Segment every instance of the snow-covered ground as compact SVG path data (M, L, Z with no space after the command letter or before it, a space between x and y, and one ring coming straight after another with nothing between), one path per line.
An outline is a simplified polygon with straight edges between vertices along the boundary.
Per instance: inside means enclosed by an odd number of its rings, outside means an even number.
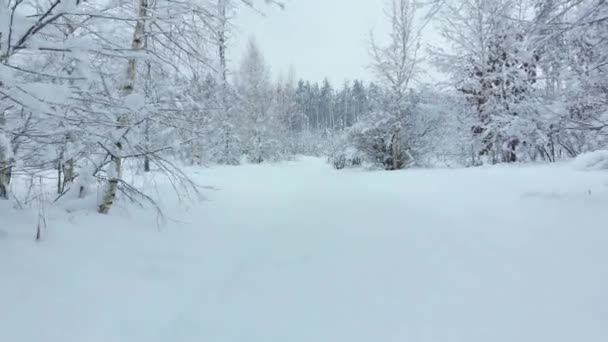
M321 160L304 157L301 161L269 166L249 166L191 170L193 178L218 190L205 190L207 200L192 205L176 201L166 185L159 188L167 216L166 225L158 227L154 213L135 208L115 210L109 217L90 212L49 210L44 243L33 243L36 215L17 215L4 203L0 204L0 342L190 342L445 342L601 342L608 340L608 171L580 171L569 165L495 167L455 170L413 170L393 172L334 171Z

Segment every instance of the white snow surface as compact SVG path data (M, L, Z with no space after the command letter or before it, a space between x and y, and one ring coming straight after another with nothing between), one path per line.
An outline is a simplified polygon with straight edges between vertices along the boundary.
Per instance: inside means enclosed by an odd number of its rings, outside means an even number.
M267 166L222 167L189 171L198 182L218 188L206 191L207 200L189 206L177 201L166 185L158 185L168 219L165 226L158 227L153 213L138 208L117 208L108 217L85 211L48 210L48 227L43 243L33 243L36 212L15 211L5 202L0 204L0 341L7 342L341 342L440 342L444 341L483 342L606 342L608 333L608 172L581 172L569 166L522 166L448 170L412 170L393 172L334 171L320 159L303 158L299 161Z

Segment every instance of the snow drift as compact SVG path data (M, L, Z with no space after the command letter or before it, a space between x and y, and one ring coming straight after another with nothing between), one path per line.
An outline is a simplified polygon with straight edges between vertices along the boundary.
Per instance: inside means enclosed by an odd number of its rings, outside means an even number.
M573 162L574 167L579 170L608 170L608 150L600 150L583 154L577 157Z
M605 172L581 172L562 166L493 167L457 170L412 170L393 172L335 171L321 159L305 159L301 162L188 171L199 181L219 189L207 192L208 200L186 208L160 186L158 194L167 213L167 225L158 230L153 213L135 208L116 209L108 217L81 210L69 213L50 210L43 243L33 243L36 212L14 214L12 207L0 204L0 328L0 341L13 342L169 342L287 342L465 341L470 342L603 342L608 340L608 269L605 264L608 257L608 191Z

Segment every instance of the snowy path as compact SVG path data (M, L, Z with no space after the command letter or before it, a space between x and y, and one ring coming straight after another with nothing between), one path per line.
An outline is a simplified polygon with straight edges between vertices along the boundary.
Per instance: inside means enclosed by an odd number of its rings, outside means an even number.
M11 227L0 226L8 234L0 239L0 342L54 342L183 342L381 342L396 341L537 342L608 341L608 173L578 172L565 167L524 167L465 170L417 170L393 173L344 171L336 173L318 160L309 159L277 166L252 166L203 170L194 176L220 190L206 193L210 200L187 210L166 198L167 213L180 219L158 232L153 218L141 211L104 217L93 214L72 214L70 221L61 221L59 212L50 216L51 231L43 244L33 245L23 231L31 222L17 222Z

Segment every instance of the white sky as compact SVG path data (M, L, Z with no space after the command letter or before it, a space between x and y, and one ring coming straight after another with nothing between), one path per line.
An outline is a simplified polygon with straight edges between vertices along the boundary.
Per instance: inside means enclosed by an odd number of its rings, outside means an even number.
M236 21L240 31L235 38L231 58L236 66L240 58L249 36L254 35L275 75L282 73L286 74L290 65L294 66L297 77L320 82L326 75L333 83L340 84L346 79L360 78L368 80L373 77L367 66L370 62L368 51L369 33L372 28L380 34L385 26L383 14L384 0L289 0L285 11L267 6L259 6L266 13L265 17L251 10L241 10ZM258 0L259 5L264 1Z
M231 56L233 67L238 63L250 35L254 35L275 75L287 73L291 64L295 69L297 78L302 78L313 81L320 81L326 76L337 86L345 80L359 79L368 80L373 79L373 74L368 67L371 62L369 54L369 39L372 28L379 41L387 32L388 27L384 14L385 0L287 0L287 8L283 11L275 7L262 5L263 0L257 1L265 16L248 9L241 10L236 20L239 30L234 38ZM437 33L427 31L425 40L437 41Z

